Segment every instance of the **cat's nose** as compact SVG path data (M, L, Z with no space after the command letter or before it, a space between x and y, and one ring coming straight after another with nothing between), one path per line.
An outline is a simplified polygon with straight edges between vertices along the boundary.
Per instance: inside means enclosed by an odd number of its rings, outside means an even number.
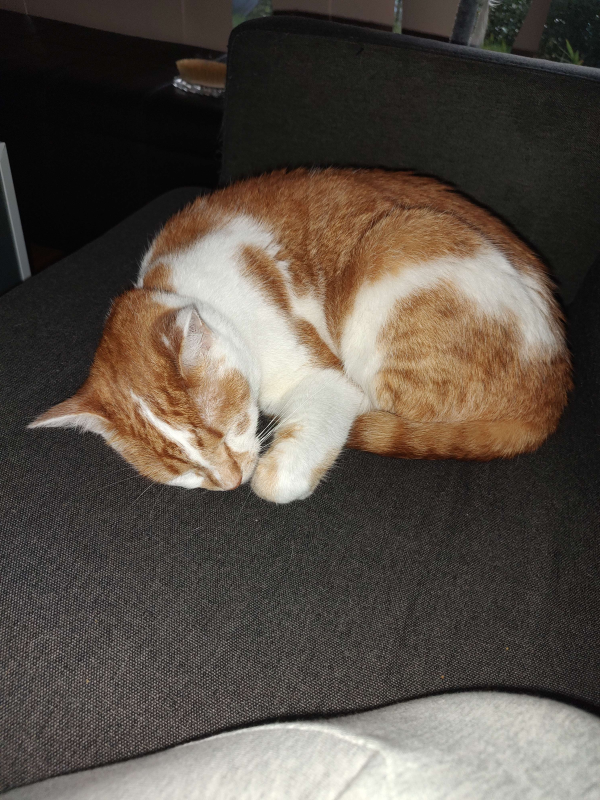
M231 490L240 486L243 478L242 471L236 462L232 460L231 464L219 471L219 481L220 487L224 490Z
M239 487L242 482L242 477L240 472L241 475L226 479L221 478L221 485L222 489L227 490L231 490Z

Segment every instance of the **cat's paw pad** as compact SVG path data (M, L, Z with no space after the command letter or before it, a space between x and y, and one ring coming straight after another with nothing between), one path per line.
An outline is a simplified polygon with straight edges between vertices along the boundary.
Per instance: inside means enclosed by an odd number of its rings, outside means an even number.
M286 503L296 500L304 499L312 493L315 487L296 470L286 463L285 455L276 449L270 449L259 461L251 482L252 489L260 497L266 500L277 503Z

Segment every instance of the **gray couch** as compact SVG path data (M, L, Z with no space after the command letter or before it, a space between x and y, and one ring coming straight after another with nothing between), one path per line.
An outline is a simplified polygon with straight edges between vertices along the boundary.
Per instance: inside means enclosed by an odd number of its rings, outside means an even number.
M600 161L600 71L534 61L344 26L283 17L246 23L231 35L223 144L223 181L283 166L332 164L408 168L439 175L504 217L545 256L556 274L568 316L577 387L557 433L535 454L486 464L395 460L347 450L329 479L306 501L279 507L262 502L245 486L234 492L213 493L155 486L141 479L97 437L58 430L26 431L32 417L73 393L86 376L110 300L130 283L149 239L169 216L203 190L186 187L163 196L73 255L0 298L0 559L0 749L2 790L82 768L116 761L245 724L367 709L409 698L465 689L507 689L554 697L594 710L600 706L600 260Z

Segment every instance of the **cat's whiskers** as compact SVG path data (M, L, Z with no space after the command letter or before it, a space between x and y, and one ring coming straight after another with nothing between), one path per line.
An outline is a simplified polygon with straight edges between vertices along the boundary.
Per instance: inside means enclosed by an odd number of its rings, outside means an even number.
M252 494L252 491L249 485L248 487L248 491L240 509L239 513L237 514L235 519L233 523L234 528L237 524Z
M257 436L262 451L263 445L266 439L272 434L274 429L285 426L293 420L296 414L295 409L286 415L292 403L295 402L295 398L292 396L284 403L282 408ZM306 398L306 402L312 402L318 395L324 391L325 387L321 385L311 392Z
M293 414L289 414L286 418L286 413L295 399L293 396L286 400L281 409L265 427L257 437L261 443L270 435L275 427L282 426L291 420ZM317 392L313 392L307 400L311 400L316 396ZM320 392L323 387L319 387Z
M262 444L270 435L275 427L279 424L280 420L279 414L257 435L258 441Z
M274 427L276 427L281 421L294 399L293 397L289 397L285 402L279 412L275 414L258 436L259 439L263 439L271 433Z
M258 438L261 445L270 437L276 428L281 427L287 421L286 418L278 414L272 421L257 438Z
M165 484L158 484L159 491L156 495L155 500L151 508L149 522L152 522L154 515L155 510L158 502L161 498L164 493L164 490L167 488Z
M134 474L120 480L107 485L105 485L79 496L84 497L90 495L111 487L122 483L131 480L140 479L144 476L138 474Z
M275 428L280 424L282 420L282 414L277 414L257 436L260 443L264 442L272 433Z
M134 504L151 488L157 485L156 483L152 482L150 482L148 486L140 493L130 505L130 509L133 504Z

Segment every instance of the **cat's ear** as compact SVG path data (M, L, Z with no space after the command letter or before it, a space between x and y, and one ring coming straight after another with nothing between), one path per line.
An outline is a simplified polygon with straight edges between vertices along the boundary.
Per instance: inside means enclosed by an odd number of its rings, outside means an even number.
M179 349L179 360L180 368L183 374L196 367L212 345L213 337L211 330L201 318L194 306L187 306L178 311L176 317L177 326L182 334Z
M28 428L47 427L72 427L104 435L108 434L108 425L106 420L98 414L91 411L89 405L83 395L77 394L43 413L27 426Z

